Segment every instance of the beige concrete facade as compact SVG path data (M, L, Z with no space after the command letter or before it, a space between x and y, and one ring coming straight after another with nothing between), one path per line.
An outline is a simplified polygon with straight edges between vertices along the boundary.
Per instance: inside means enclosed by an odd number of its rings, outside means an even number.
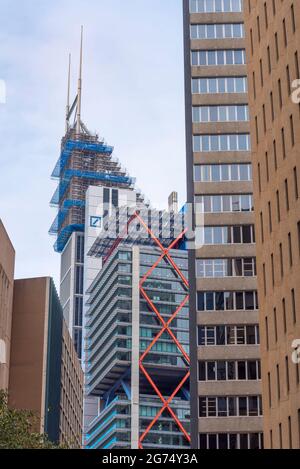
M200 311L196 298L198 293L217 292L257 292L257 276L230 276L207 278L197 278L195 263L199 260L249 258L255 258L256 253L255 242L245 244L240 243L206 244L190 256L191 310L191 341L192 379L191 383L192 405L192 427L193 447L208 448L254 448L263 446L262 433L263 426L261 412L256 416L250 412L247 416L238 415L234 417L222 417L220 411L215 418L209 408L212 398L254 397L260 399L261 385L259 374L255 380L210 380L210 378L199 380L199 364L205 362L206 367L213 363L231 362L256 361L259 367L260 353L259 344L249 345L209 345L200 346L199 339L193 329L215 326L258 326L258 308L240 309L229 308L225 311L217 311L216 307L208 311ZM187 153L188 187L188 201L193 203L196 196L239 194L252 194L253 190L252 180L245 181L197 182L194 176L194 165L251 164L251 151L195 151L193 144L194 137L199 135L240 134L250 134L250 125L248 121L195 123L191 117L193 106L248 105L247 92L191 93L191 81L196 78L206 78L210 79L247 76L247 65L210 65L192 66L191 52L198 51L245 50L245 38L205 39L197 40L191 39L191 26L196 25L243 24L244 19L243 12L217 13L193 13L189 6L197 3L184 0L186 101ZM241 226L254 224L254 213L250 211L230 212L223 211L216 213L205 213L204 221L205 227ZM208 398L207 416L201 416L199 398ZM201 219L195 216L195 227ZM197 382L192 378L197 374ZM192 351L196 346L197 352Z
M1 220L0 221L0 389L8 390L10 354L11 334L12 310L14 274L15 251Z
M262 365L265 448L300 448L300 374L299 365L292 362L292 342L300 338L300 181L299 177L300 167L299 159L300 129L299 103L292 99L293 88L292 82L300 78L300 1L287 0L245 1L245 22L246 28L252 141L252 154L254 174L254 192L257 238L258 284L260 303L260 319L262 350Z

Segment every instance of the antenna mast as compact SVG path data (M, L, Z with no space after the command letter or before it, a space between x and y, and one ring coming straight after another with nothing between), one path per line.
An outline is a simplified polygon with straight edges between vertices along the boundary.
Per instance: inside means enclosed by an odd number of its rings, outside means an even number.
M81 34L80 55L80 63L79 70L78 89L78 93L77 100L78 98L77 105L77 118L76 133L79 134L81 130L81 109L82 89L82 71L83 51L83 26L81 26Z
M71 71L71 54L69 54L69 58L68 77L68 82L67 97L66 116L66 132L68 132L69 128L69 122L70 104L70 89Z

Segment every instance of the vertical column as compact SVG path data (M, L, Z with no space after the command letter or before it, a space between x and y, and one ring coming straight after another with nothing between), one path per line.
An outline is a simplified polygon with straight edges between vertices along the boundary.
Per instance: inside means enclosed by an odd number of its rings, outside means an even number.
M139 290L140 272L140 251L138 246L134 246L132 252L132 351L131 374L131 449L138 449L139 445L139 360L140 348L139 344L140 340L140 294Z

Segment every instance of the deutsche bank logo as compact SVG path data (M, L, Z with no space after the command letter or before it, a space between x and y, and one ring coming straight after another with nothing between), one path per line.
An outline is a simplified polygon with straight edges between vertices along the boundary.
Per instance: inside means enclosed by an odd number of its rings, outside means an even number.
M95 228L101 228L102 217L96 216L91 216L90 219L90 227Z

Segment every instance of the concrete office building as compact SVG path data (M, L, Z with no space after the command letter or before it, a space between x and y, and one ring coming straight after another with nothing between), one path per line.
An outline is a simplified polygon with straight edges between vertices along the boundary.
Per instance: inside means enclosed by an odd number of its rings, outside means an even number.
M10 354L11 334L12 310L13 292L14 274L15 252L7 233L1 220L0 221L0 389L8 391Z
M89 449L188 448L190 443L189 430L190 409L189 394L189 321L187 269L187 252L181 248L184 215L150 211L137 212L132 216L126 207L119 210L109 222L108 231L104 231L96 240L88 254L103 259L103 267L88 289L86 360L86 393L100 399L99 413L90 424L84 445ZM117 225L118 237L107 235L114 232ZM170 251L164 251L171 246Z
M243 5L242 0L183 0L184 18L187 166L188 202L198 206L197 210L202 213L195 215L194 226L198 227L204 212L203 247L189 252L191 348L191 399L192 447L216 449L259 448L263 447L260 368L259 327L255 249L254 216L247 77Z
M89 295L86 293L92 283L102 267L102 257L87 256L90 250L104 228L107 221L107 217L112 217L115 211L122 207L131 207L135 208L137 203L137 196L136 192L130 189L123 189L116 187L109 188L101 186L90 186L86 192L85 205L84 247L83 258L84 262L83 297L83 316L82 320L83 326L83 341L85 344L88 330L85 326L86 322L87 303ZM86 432L91 421L98 415L99 405L99 401L96 397L88 396L85 392L84 407L84 432ZM84 346L82 366L85 371L85 353L86 347Z
M37 426L36 431L47 434L50 440L56 443L61 442L67 442L74 447L81 447L82 431L83 376L80 364L63 321L62 309L52 278L44 278L16 280L14 286L13 313L9 389L9 405L14 408L33 411L37 418Z
M299 152L300 134L299 93L291 84L300 78L300 1L284 0L251 1L245 0L245 22L246 28L252 144L252 155L254 179L254 196L257 233L258 285L260 304L260 315L264 419L265 448L300 448L300 367L292 359L292 342L300 339L300 219L299 176L300 171Z

